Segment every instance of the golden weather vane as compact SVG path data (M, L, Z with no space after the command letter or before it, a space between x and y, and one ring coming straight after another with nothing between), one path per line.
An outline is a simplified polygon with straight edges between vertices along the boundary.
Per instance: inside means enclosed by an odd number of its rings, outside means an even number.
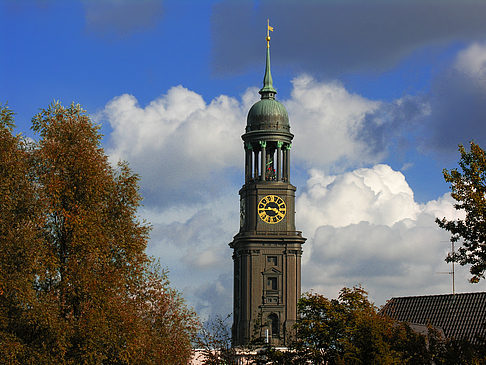
M269 32L271 31L272 33L274 29L273 27L269 25L269 19L267 19L267 34L266 38L267 44L267 48L271 47L270 46L269 44L270 42L270 37Z

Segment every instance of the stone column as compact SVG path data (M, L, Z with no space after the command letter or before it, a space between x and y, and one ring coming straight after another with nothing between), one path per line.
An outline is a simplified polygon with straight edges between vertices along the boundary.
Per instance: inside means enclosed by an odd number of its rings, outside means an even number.
M287 167L286 163L287 161L286 155L287 157L287 150L284 145L284 147L282 150L282 180L284 181L288 181L286 180L287 172Z
M290 154L291 144L289 143L286 147L286 177L288 182L290 182Z
M259 173L258 168L259 170L259 163L258 156L259 152L258 150L254 150L254 162L253 160L254 174L253 174L255 181L258 177Z
M283 142L279 141L277 143L277 154L276 167L277 181L281 181L282 177L281 164L281 154L282 152L281 148L283 144Z
M249 151L247 148L246 144L244 144L245 158L245 182L246 184L249 180Z
M261 180L263 181L267 179L265 178L266 172L266 141L262 141L258 142L260 143L262 151L261 152Z

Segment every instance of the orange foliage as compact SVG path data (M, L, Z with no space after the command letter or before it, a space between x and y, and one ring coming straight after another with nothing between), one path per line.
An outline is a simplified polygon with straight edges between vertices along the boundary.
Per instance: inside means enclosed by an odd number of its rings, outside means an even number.
M66 364L97 363L143 364L184 363L190 357L192 340L197 324L194 313L187 308L178 293L170 287L166 276L145 252L150 227L137 219L136 214L141 198L138 193L138 176L132 173L125 162L113 169L100 145L101 134L78 104L66 108L55 102L33 118L33 130L41 136L38 142L29 147L20 136L11 136L13 116L7 108L1 108L0 137L0 200L2 214L0 218L0 286L5 292L0 298L0 356L12 363Z

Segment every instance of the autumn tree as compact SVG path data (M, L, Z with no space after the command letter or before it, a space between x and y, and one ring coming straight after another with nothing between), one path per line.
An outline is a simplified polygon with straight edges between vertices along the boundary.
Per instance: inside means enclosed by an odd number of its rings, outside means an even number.
M443 174L446 182L450 183L451 195L456 202L454 208L465 213L465 219L448 220L444 218L435 220L440 227L450 232L452 242L462 242L456 253L450 253L445 260L458 262L462 265L470 265L471 282L477 282L485 277L486 267L486 152L472 141L468 152L461 144L459 150L461 157L459 163L460 171L456 168L449 171L444 169Z
M432 350L434 363L438 365L445 365L468 364L474 365L479 364L486 364L486 343L484 339L481 339L475 343L469 341L464 339L459 339L449 338L447 339L439 338Z
M30 160L29 145L19 135L13 136L14 120L14 113L6 106L0 106L0 358L8 363L23 362L25 353L30 353L27 357L36 358L36 350L27 347L26 342L36 342L34 326L37 324L33 318L42 313L36 294L35 282L43 276L43 270L38 266L46 252L38 234L37 227L42 223L41 210L38 204L39 200L32 182L33 175Z
M177 292L170 287L166 274L145 253L150 226L137 220L137 209L140 203L138 191L138 177L130 171L126 163L120 163L115 169L110 165L101 146L101 135L84 110L73 104L67 108L58 103L54 103L32 118L33 129L39 136L38 142L29 150L19 147L20 137L9 136L11 115L2 129L20 163L11 167L20 178L2 180L1 199L8 199L8 185L25 182L26 188L18 190L19 197L12 205L12 219L24 219L26 228L25 237L15 232L7 219L3 222L7 236L0 238L8 246L13 239L25 246L27 271L30 275L24 278L27 293L32 293L31 302L19 296L12 299L28 316L26 327L21 331L4 330L2 336L14 334L23 348L17 355L9 349L12 363L106 364L163 364L184 363L190 356L196 320ZM7 253L2 259L0 272L16 272L14 253ZM24 200L32 203L23 210L14 207L20 205ZM15 322L17 314L10 313L7 318Z
M407 325L398 323L378 313L377 308L368 300L366 292L360 287L341 289L338 299L329 299L317 293L305 293L298 302L299 317L295 326L295 337L288 351L280 351L270 348L260 354L258 360L254 363L303 364L393 364L397 363L420 364L430 363L430 356L427 350L425 338L411 330Z
M442 332L429 325L425 334L416 333L408 324L396 321L380 312L368 299L367 294L361 287L342 288L337 299L329 299L317 293L305 293L298 302L299 317L295 326L295 335L288 349L279 349L269 345L262 345L251 358L253 364L278 364L287 365L324 364L433 364L484 364L486 360L486 349L484 339L478 339L473 343L466 340L450 338L444 338Z
M340 363L387 363L400 362L402 356L391 345L391 339L395 334L394 323L390 320L379 315L374 305L369 302L366 292L360 286L352 289L343 288L340 293L338 299L328 299L316 293L308 293L302 297L298 305L300 316L296 325L297 335L296 347L305 359L310 359L313 363L320 364L329 363L333 364Z

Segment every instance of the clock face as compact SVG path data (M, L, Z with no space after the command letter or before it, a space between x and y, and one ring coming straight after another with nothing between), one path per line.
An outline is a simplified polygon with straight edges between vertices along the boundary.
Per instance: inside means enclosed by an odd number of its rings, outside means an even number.
M263 221L270 224L274 224L279 222L285 217L286 213L286 206L285 201L281 198L275 195L268 195L263 197L258 204L258 214Z

